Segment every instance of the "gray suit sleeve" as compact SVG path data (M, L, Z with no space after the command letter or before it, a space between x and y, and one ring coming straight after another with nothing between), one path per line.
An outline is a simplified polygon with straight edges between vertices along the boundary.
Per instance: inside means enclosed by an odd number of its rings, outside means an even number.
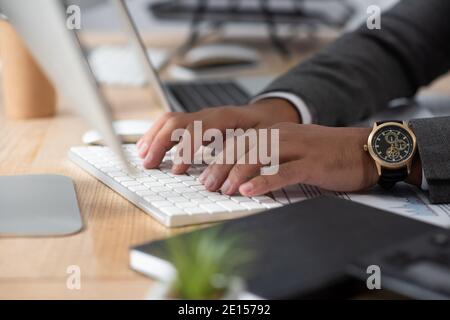
M364 119L387 105L392 99L413 96L421 86L426 85L450 68L450 4L450 0L404 0L381 16L381 30L368 30L365 25L356 31L345 35L327 48L274 81L263 93L274 91L282 91L295 94L303 99L311 110L318 124L337 126L344 125Z
M429 186L429 195L431 203L443 203L450 202L450 150L448 142L450 137L450 117L440 117L438 118L412 120L410 124L417 138L418 147L423 169Z

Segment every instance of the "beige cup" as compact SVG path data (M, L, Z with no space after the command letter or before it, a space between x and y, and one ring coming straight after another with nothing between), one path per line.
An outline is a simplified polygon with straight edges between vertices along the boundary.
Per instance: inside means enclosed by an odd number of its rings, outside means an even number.
M54 88L26 47L21 39L10 24L6 21L0 19L0 58L2 62L2 74L4 105L6 116L12 119L25 119L54 116L56 109L56 93Z

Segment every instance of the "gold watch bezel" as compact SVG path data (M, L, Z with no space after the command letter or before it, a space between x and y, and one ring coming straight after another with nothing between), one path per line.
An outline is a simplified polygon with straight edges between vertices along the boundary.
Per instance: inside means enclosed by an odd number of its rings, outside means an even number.
M370 155L375 162L377 169L379 175L381 175L381 169L383 168L393 170L402 168L406 166L408 170L408 175L410 172L412 160L415 155L416 151L416 136L404 120L402 124L395 122L387 122L377 126L377 123L374 123L372 132L370 134L367 141L367 145L364 146L364 149L369 152ZM379 131L383 128L388 126L396 126L402 128L408 132L412 138L413 142L413 151L410 156L406 159L398 163L390 163L383 160L379 158L375 152L372 144L373 136Z

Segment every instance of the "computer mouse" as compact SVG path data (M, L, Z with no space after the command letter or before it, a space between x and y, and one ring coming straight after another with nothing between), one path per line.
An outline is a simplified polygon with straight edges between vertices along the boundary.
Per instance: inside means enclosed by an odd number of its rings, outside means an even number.
M223 44L209 44L193 48L186 54L180 64L181 66L192 69L201 69L232 65L250 64L257 63L260 59L260 55L256 50L241 45Z
M120 137L123 143L136 143L141 136L146 133L148 129L152 126L152 121L136 120L120 120L114 122L113 125L117 135ZM84 144L93 145L102 145L104 144L101 137L96 130L90 130L83 135L82 140Z

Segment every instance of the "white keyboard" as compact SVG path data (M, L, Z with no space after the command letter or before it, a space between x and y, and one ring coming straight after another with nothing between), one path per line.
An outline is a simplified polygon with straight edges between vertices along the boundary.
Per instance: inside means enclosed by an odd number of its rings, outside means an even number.
M147 170L142 167L142 161L137 155L135 145L124 145L125 152L132 166L136 167L138 173L128 174L124 171L118 159L109 148L100 146L76 147L70 149L69 158L75 163L102 182L166 226L172 227L218 221L236 218L277 207L290 202L283 190L279 190L277 201L268 196L247 197L241 196L229 196L216 192L210 192L198 181L198 177L205 167L197 165L189 169L186 175L176 175L171 173L172 160L169 152L159 168Z

